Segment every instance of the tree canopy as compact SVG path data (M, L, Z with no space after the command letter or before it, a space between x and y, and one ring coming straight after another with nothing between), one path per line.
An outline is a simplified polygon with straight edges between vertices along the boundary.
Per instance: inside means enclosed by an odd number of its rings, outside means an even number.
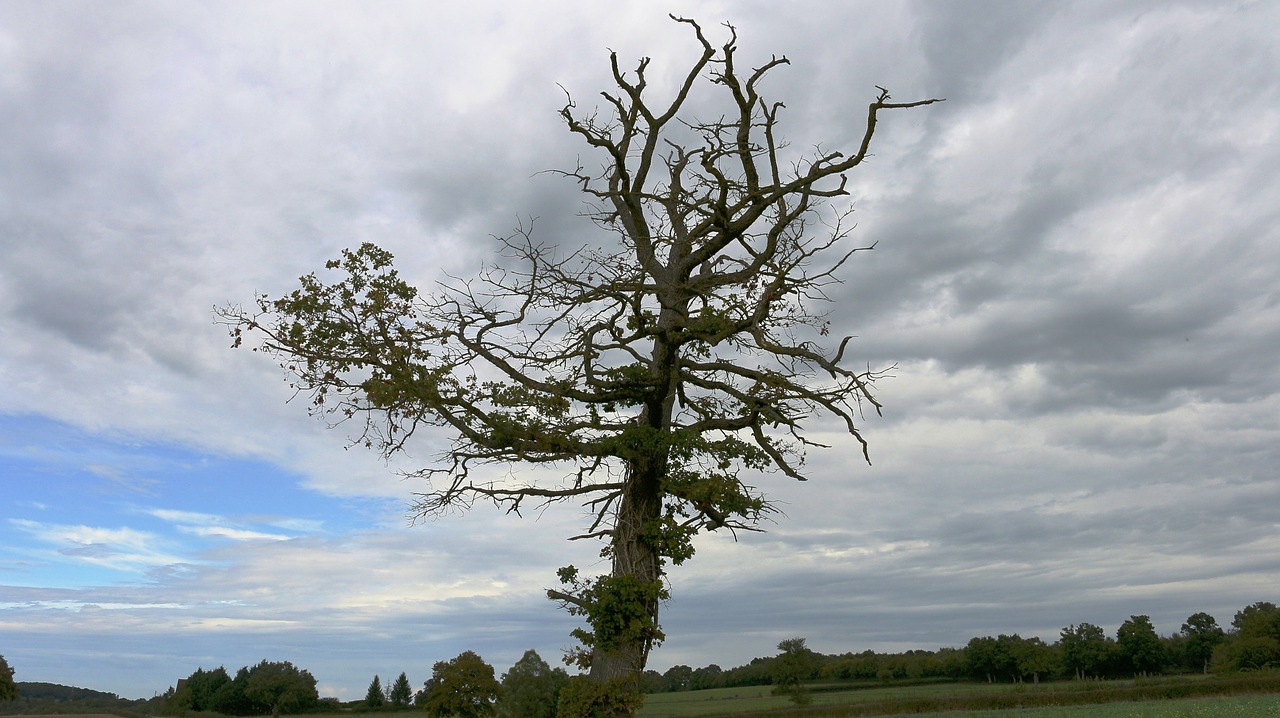
M434 664L432 677L425 683L423 691L416 702L434 718L453 716L460 718L479 718L494 714L496 701L501 693L501 687L495 677L494 669L473 651L465 651L449 661L439 661Z
M14 671L2 655L0 655L0 701L10 701L18 698L19 694L14 678Z
M501 715L507 718L555 718L560 691L569 680L567 672L561 668L553 668L534 650L530 648L501 678L502 697L498 707Z
M260 715L266 713L276 715L304 712L314 707L319 700L315 679L309 671L298 668L289 662L274 662L265 660L251 667L241 667L232 679L222 666L212 670L198 669L189 676L169 700L169 709L216 712L231 715Z
M368 243L326 264L336 278L304 277L299 288L278 298L260 297L254 309L220 309L238 347L248 331L262 336L259 349L277 358L318 413L356 422L358 440L390 457L425 429L444 429L452 440L439 463L413 473L428 480L413 510L427 516L486 500L517 514L532 506L577 500L595 516L577 539L600 539L612 567L602 576L583 576L571 565L558 573L563 586L547 594L586 621L574 659L599 682L641 674L652 646L664 637L657 621L665 568L692 557L694 536L705 530L752 530L776 508L753 482L769 472L804 481L805 450L818 446L805 429L817 417L832 420L870 457L860 426L864 410L881 411L872 386L884 373L845 361L852 337L827 342L831 328L822 305L842 266L863 247L847 247L852 206L832 202L847 194L848 173L865 162L881 113L940 101L893 102L888 91L877 87L860 136L848 150L793 151L780 132L784 105L761 94L767 77L790 61L777 55L755 68L739 67L735 29L716 47L695 20L672 17L693 36L698 54L667 97L654 97L644 57L630 74L610 55L613 89L601 93L602 107L580 107L570 96L559 113L568 131L582 140L596 162L558 171L587 197L587 216L603 233L598 244L563 248L537 241L529 224L498 240L500 258L473 278L447 280L425 293L398 276L390 252ZM546 472L521 473L516 466L559 467L561 480L545 482ZM724 113L701 118L692 108L721 107Z

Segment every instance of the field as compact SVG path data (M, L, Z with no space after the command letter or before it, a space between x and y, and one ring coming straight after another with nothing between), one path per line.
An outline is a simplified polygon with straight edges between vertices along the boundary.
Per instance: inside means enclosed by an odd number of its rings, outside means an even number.
M926 716L1005 718L1083 718L1096 715L1105 718L1217 718L1262 716L1280 718L1280 685L1271 681L1221 686L1223 695L1214 695L1211 689L1215 681L1187 677L1143 682L1068 683L1022 686L959 683L843 689L838 686L814 686L811 705L798 709L785 697L771 695L768 686L733 688L649 695L639 716L643 718L726 718L730 716L753 716L757 718L837 718L907 714Z
M954 718L1275 718L1280 715L1280 697L1274 696L1226 697L1167 700L1029 709L1016 709L997 711L952 712L915 715Z

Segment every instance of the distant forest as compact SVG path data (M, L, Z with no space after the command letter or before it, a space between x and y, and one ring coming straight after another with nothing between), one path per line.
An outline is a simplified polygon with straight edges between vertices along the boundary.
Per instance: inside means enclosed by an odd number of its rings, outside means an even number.
M1054 643L1015 635L975 636L965 646L895 653L853 652L826 655L808 649L804 637L781 641L778 655L757 658L735 668L674 666L664 672L645 671L643 691L653 693L755 685L778 685L782 680L811 682L913 682L946 681L1028 682L1055 680L1098 680L1178 673L1223 673L1280 668L1280 609L1272 602L1256 602L1235 613L1229 627L1221 627L1213 616L1202 612L1190 615L1177 633L1159 636L1147 615L1133 615L1111 635L1092 623L1065 626ZM355 710L408 705L406 700L391 700L384 706L376 676L366 699L340 703L334 698L315 698L315 681L308 672L286 663L266 662L239 670L234 679L221 668L210 671L201 668L162 694L149 699L127 700L110 693L46 683L17 682L18 699L0 702L0 715L28 714L113 713L120 715L173 715L175 709L203 710L206 706L190 704L201 685L218 677L222 693L243 703L246 716L276 707L280 713L298 713L342 707ZM532 650L495 683L492 697L500 715L507 715L502 702L513 702L517 693L542 694L551 706L568 675L560 668L552 669ZM255 672L293 678L308 699L292 701L282 689L270 705L260 705L252 689L242 697L234 689L248 684ZM436 663L436 674L415 697L415 706L426 694L445 686L440 670L467 656L494 675L492 669L469 651L453 661Z
M17 681L18 698L11 701L0 701L0 715L48 715L55 714L134 713L156 715L163 713L167 705L163 696L135 700L123 699L113 693L49 683Z
M980 680L1037 683L1042 680L1128 678L1168 673L1241 671L1280 668L1280 610L1271 602L1256 602L1236 613L1229 628L1221 628L1214 617L1201 611L1188 617L1177 633L1159 636L1147 615L1132 615L1111 637L1100 627L1091 623L1072 624L1062 629L1058 640L1050 644L1036 637L1024 638L1016 634L974 637L964 647L887 653L869 651L827 655L808 650L802 637L781 642L779 655L753 659L749 664L725 670L714 664L697 669L679 664L662 673L646 671L646 693L774 684L779 675L800 669L804 681Z

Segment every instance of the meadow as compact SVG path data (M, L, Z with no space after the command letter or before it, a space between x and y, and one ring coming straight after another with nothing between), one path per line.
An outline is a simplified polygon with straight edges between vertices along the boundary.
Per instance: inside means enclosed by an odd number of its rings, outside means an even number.
M797 708L787 697L772 695L768 686L760 686L652 694L648 696L639 718L726 718L734 715L755 718L837 718L896 715L1003 718L1082 718L1090 715L1105 718L1194 718L1262 716L1280 718L1280 675L1254 675L1238 682L1191 676L1132 681L1046 683L1038 686L976 683L946 683L908 686L854 687L828 684L812 686L811 704Z

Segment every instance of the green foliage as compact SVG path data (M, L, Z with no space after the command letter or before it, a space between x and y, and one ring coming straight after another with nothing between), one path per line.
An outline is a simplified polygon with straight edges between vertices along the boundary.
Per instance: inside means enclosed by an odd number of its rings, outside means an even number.
M773 694L778 695L787 695L795 705L807 705L812 701L812 697L805 683L813 677L817 663L815 654L806 647L806 639L797 637L781 641L777 647L781 653L776 658L773 665Z
M618 677L603 681L594 681L585 676L573 676L561 691L556 714L558 718L622 718L633 715L643 706L644 696L640 691L636 679L629 677Z
M317 706L319 700L314 677L307 671L299 669L288 662L273 662L265 660L254 666L240 668L233 680L222 666L212 670L198 669L189 676L167 701L169 710L181 714L187 712L213 712L237 716L260 715L266 713L274 715L306 712Z
M453 716L460 718L478 718L495 714L495 705L501 693L501 686L495 678L494 669L473 652L466 651L449 661L439 661L434 664L432 677L425 683L423 692L419 694L418 705L434 718Z
M570 614L584 616L589 629L577 628L570 632L583 646L568 653L566 660L583 668L590 668L593 651L613 651L624 645L639 642L652 644L660 643L664 636L658 625L653 607L670 596L662 580L644 581L632 575L600 576L584 580L574 566L558 569L558 577L575 600L566 607Z
M216 699L221 688L233 681L223 666L209 671L199 668L189 676L177 690L169 702L173 709L179 711L209 711L220 710Z
M1095 677L1102 675L1107 669L1113 655L1114 644L1105 634L1102 628L1089 622L1065 627L1061 632L1060 644L1065 667L1078 678Z
M1163 648L1148 615L1133 615L1118 628L1117 635L1117 645L1121 656L1125 659L1136 674L1145 676L1160 669L1166 659Z
M1181 628L1181 635L1185 638L1184 653L1192 668L1199 670L1203 673L1207 673L1215 647L1225 640L1225 634L1213 616L1203 611L1190 615Z
M14 679L14 671L2 655L0 655L0 701L11 701L17 699L19 695L17 687Z
M319 699L315 679L310 672L298 668L289 662L273 662L264 660L248 670L244 691L245 697L256 706L263 707L273 715L305 712L316 706Z
M373 708L379 708L383 706L385 702L385 697L379 676L376 673L367 689L364 701L366 706Z
M1280 611L1274 603L1261 601L1250 605L1235 614L1232 624L1241 638L1252 638L1267 637L1280 641Z
M560 692L570 679L568 673L562 668L552 668L535 650L530 649L501 677L501 697L498 704L498 713L505 718L555 718Z
M407 706L411 703L413 696L411 685L405 672L401 672L391 688L389 695L390 701L392 705L398 708Z

